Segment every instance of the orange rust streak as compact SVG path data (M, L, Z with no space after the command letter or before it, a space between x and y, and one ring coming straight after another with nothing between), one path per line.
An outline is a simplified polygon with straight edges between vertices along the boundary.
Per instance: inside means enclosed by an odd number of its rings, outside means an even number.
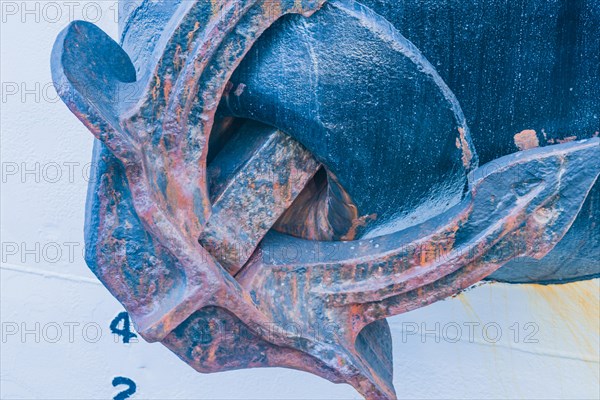
M595 280L582 281L559 285L524 285L531 294L535 294L535 298L541 298L552 312L558 314L558 318L568 331L570 338L564 338L574 340L585 354L597 354L600 349L600 343L596 340L600 334L600 280Z
M172 86L172 82L169 76L168 76L164 78L166 79L165 80L163 88L163 95L166 103L167 101L168 103L169 96L171 92Z

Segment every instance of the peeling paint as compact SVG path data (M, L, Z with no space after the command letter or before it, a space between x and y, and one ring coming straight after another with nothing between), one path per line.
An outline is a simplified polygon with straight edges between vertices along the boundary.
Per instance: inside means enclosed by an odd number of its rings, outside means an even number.
M459 133L460 147L462 150L462 158L463 166L467 169L471 169L471 162L473 158L473 155L470 148L468 141L466 140L466 136L464 128L460 127L458 129Z
M539 147L540 144L535 130L530 129L526 129L514 135L514 142L519 150L525 150L534 148Z

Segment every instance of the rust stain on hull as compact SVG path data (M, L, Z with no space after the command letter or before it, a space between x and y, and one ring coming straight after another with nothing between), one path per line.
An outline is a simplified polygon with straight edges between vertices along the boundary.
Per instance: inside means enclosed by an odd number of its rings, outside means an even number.
M597 339L600 335L600 280L596 279L587 281L575 282L559 285L524 285L530 293L531 301L539 307L547 308L548 312L556 314L561 327L565 328L562 332L566 340L573 340L578 344L583 356L599 355L600 345Z

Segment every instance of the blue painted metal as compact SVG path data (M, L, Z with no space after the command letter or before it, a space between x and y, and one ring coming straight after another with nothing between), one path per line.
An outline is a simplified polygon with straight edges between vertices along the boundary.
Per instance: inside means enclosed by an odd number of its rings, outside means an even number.
M598 10L584 1L555 10L554 5L546 5L557 25L556 68L566 74L553 90L564 90L574 78L584 83L559 107L556 99L543 99L541 109L569 117L587 139L561 137L563 118L550 121L544 136L525 135L527 142L546 146L514 153L514 133L537 126L518 125L536 112L535 105L514 97L527 88L539 97L553 75L487 90L490 76L509 77L520 69L508 64L512 42L502 52L480 47L496 28L484 22L499 16L484 12L491 2L443 7L434 2L392 7L390 2L366 1L382 15L354 1L135 1L124 2L121 46L92 24L75 21L59 35L52 56L53 77L60 97L97 138L86 215L86 259L91 269L128 311L140 335L150 341L160 341L201 373L241 368L281 366L308 371L335 382L349 383L367 398L394 398L390 334L385 318L441 300L489 276L511 281L579 279L597 272L598 253L586 260L564 252L598 240L597 176L600 172L600 142L592 128L599 99L588 95L598 57L578 63L578 57L593 50L594 40L579 42L594 25L587 18ZM472 17L480 22L476 37L439 35L420 50L396 29L418 38L453 20L465 27ZM424 55L462 55L447 62L466 74L430 63ZM521 46L531 52L539 38L524 35ZM521 17L512 3L505 5L513 24ZM477 59L488 56L498 64L489 71ZM559 50L572 41L580 46L577 54ZM571 15L587 21L573 34ZM500 131L482 136L492 119ZM478 101L467 100L464 113L458 102L472 93ZM419 6L433 12L431 21L421 16ZM475 147L486 164L478 168Z

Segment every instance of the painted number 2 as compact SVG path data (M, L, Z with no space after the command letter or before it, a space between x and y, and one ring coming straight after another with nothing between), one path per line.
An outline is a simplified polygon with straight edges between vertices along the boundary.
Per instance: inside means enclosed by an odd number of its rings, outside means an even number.
M124 400L128 398L136 392L136 386L135 382L128 378L124 377L115 377L112 382L113 387L116 387L120 385L125 385L129 387L121 392L114 396L113 400Z

